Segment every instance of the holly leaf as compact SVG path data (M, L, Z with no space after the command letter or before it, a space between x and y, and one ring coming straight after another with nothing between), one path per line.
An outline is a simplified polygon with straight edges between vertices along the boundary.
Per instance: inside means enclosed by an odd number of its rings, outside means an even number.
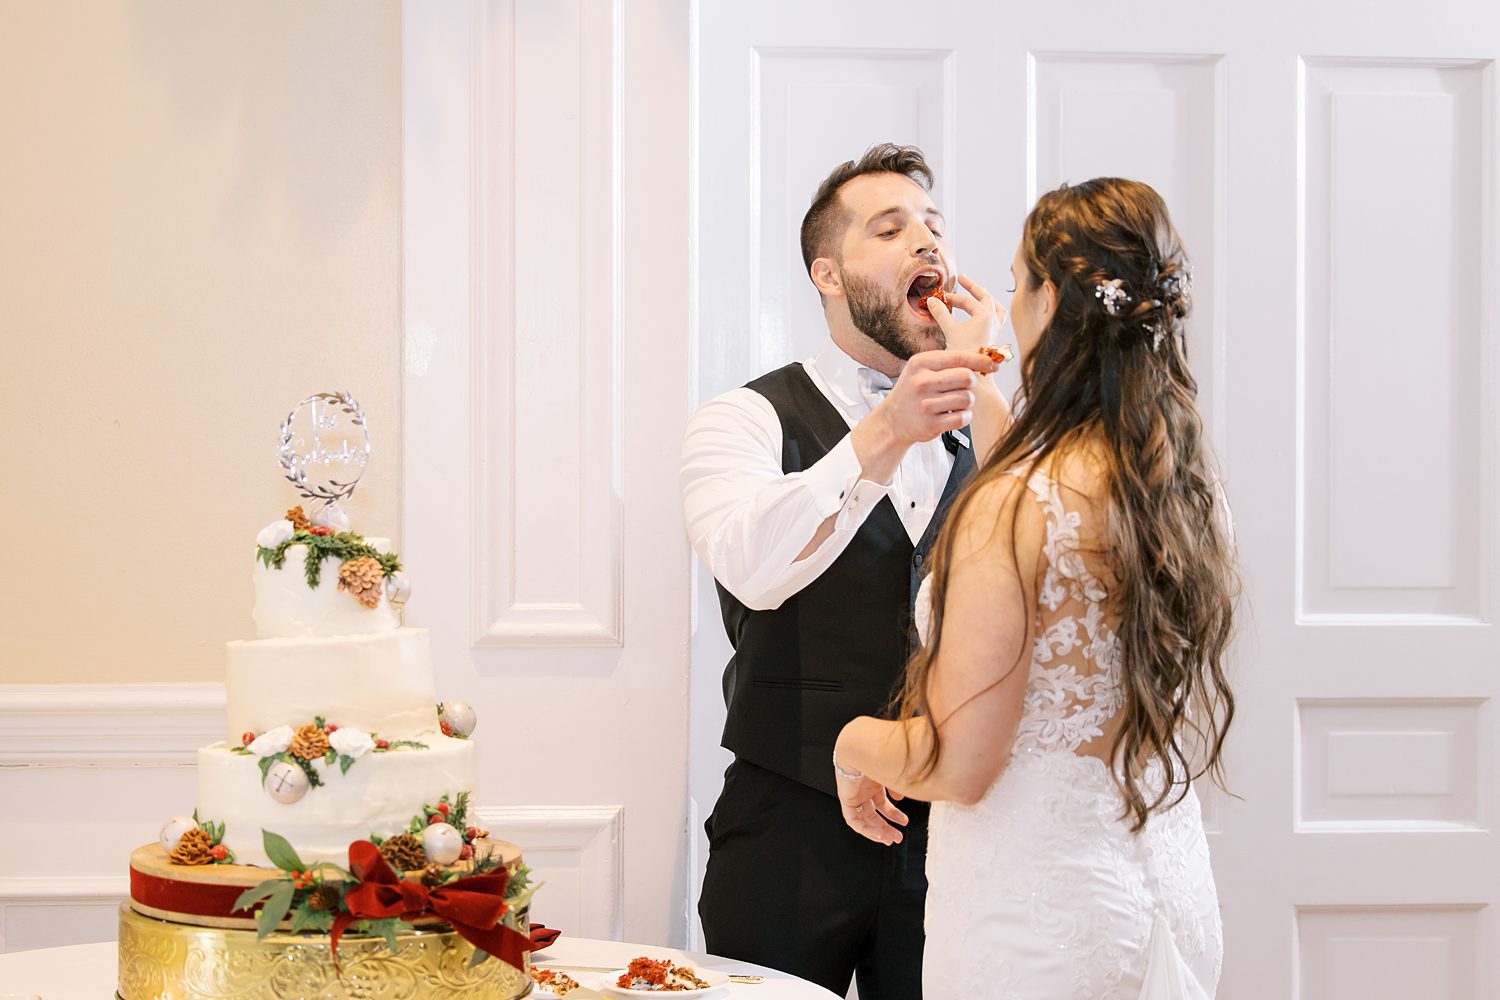
M248 911L258 902L269 897L279 885L284 884L290 885L290 880L277 878L265 880L243 892L236 900L231 912Z
M312 910L305 902L292 910L292 921L290 927L290 932L295 933L304 930L307 926L309 914L316 912Z
M308 779L310 788L320 787L324 784L313 765L312 761L307 760L288 752L279 755L284 759L299 766Z
M279 760L283 755L278 754L261 757L259 761L259 767L261 772L263 788L267 778L268 772L271 766Z
M335 916L331 911L318 911L304 906L298 913L298 918L302 929L325 932L331 930ZM297 922L294 922L293 930L297 930L299 926Z
M263 844L265 852L273 864L285 871L301 871L308 867L300 858L294 849L286 839L272 832L263 830Z
M518 910L527 906L536 892L544 883L539 882L528 885L513 897L507 896L506 903L514 910Z
M399 951L397 936L401 921L395 917L364 921L363 932L372 935L380 934L384 937L392 954Z
M290 880L284 880L265 901L257 918L257 935L259 941L274 931L290 910L295 892L295 888Z
M353 757L341 754L336 757L342 774L346 774L355 761ZM330 757L333 757L334 751L330 750ZM334 762L330 759L329 763Z

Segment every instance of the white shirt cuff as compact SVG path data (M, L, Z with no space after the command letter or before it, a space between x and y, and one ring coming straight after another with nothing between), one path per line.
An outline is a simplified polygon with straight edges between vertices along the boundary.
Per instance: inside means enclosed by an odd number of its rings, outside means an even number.
M881 499L890 493L893 484L879 484L860 478L861 467L850 436L846 436L821 459L802 473L804 484L813 498L818 515L824 519L838 513L834 530L843 531L857 528Z

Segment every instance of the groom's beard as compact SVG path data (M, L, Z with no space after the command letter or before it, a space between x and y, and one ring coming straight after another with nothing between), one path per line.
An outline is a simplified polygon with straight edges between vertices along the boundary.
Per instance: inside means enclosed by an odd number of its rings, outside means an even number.
M873 282L855 275L845 274L844 281L852 324L861 332L893 356L903 361L924 348L917 336L907 328L909 310L904 296L897 296ZM941 331L935 329L936 347L940 349L946 346L945 338Z

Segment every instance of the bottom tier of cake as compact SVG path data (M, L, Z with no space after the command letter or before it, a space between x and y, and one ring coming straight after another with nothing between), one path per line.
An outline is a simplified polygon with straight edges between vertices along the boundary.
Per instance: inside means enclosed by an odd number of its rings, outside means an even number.
M533 985L527 972L493 958L470 968L473 948L455 932L439 928L415 928L398 935L396 952L392 952L385 938L346 934L337 948L342 972L335 970L328 935L275 933L259 941L254 931L195 926L142 915L125 902L120 909L118 1000L351 1000L516 1000L529 994Z
M433 732L422 737L427 746L366 754L346 768L318 757L309 765L322 783L291 803L277 801L267 790L260 759L222 743L198 750L197 817L224 826L223 842L241 864L265 866L271 864L263 849L263 830L276 833L295 845L304 861L344 863L349 842L375 835L385 838L404 831L414 819L424 822L423 805L436 805L443 795L452 798L473 788L473 745Z

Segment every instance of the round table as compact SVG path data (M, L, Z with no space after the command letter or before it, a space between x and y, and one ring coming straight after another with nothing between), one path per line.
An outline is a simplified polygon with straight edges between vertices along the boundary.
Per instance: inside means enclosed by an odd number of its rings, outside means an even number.
M732 984L716 993L727 1000L840 1000L834 993L785 973L739 961L656 946L562 936L554 945L533 954L534 963L562 969L622 968L638 955L682 960L691 965L735 975L758 975L765 978L759 985ZM0 1000L99 1000L113 995L116 982L116 943L108 942L0 954ZM585 985L591 985L597 975L581 971L575 978Z

